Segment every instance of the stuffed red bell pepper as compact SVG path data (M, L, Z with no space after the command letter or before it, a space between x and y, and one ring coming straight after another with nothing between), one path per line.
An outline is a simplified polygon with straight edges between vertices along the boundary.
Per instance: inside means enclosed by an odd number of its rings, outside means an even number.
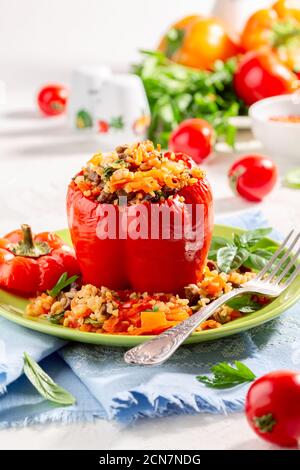
M200 279L207 255L211 239L213 223L211 189L203 173L187 155L170 152L163 152L150 141L117 147L115 151L95 155L69 185L67 197L67 208L70 232L85 283L90 283L98 286L103 285L116 290L129 288L139 292L166 292L181 293L185 286Z
M33 236L31 230L30 226L23 224L20 230L16 230L7 234L4 238L0 238L0 287L18 294L26 296L34 295L38 292L42 292L53 287L62 274L66 272L70 276L81 273L73 249L64 243L62 239L53 233L45 232Z

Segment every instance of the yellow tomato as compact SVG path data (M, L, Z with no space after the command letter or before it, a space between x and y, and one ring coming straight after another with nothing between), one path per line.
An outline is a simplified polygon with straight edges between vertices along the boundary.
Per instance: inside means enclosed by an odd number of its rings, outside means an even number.
M174 24L168 31L159 44L159 49L167 55L172 60L186 66L201 69L211 69L216 60L222 60L224 61L240 52L238 41L229 35L222 21L216 18L206 18L194 15L191 15Z

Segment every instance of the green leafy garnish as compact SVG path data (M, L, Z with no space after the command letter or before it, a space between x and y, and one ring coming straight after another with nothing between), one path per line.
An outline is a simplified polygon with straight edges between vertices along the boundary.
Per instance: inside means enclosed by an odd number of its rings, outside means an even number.
M254 312L262 308L262 307L261 303L257 302L258 301L253 300L253 294L245 294L240 296L239 296L232 299L226 303L226 305L232 308L236 311L238 311L245 314Z
M159 306L155 305L152 309L147 309L143 311L147 312L158 312L159 310Z
M263 228L245 232L240 235L234 233L233 240L228 240L222 237L213 237L208 257L212 260L217 262L218 268L225 273L236 270L242 266L251 269L259 271L265 266L277 248L278 245L269 243L267 247L264 240L265 236L272 230L269 228Z
M90 324L94 326L98 326L98 327L102 326L103 323L99 322L99 321L92 318L89 318L89 317L85 319L84 323L86 324Z
M105 180L109 179L116 170L117 169L111 166L108 166L103 169L103 176Z
M237 97L233 88L233 78L236 68L236 59L231 59L226 62L219 61L215 63L213 71L196 70L171 62L162 52L148 51L142 51L144 59L142 63L135 66L134 71L143 81L151 111L151 124L148 130L148 138L161 144L163 148L167 148L170 133L185 119L193 117L200 117L210 122L216 131L217 136L224 138L229 145L234 145L236 128L230 124L230 118L237 115L246 114L247 110L244 104ZM172 55L182 40L182 34L180 29L171 29L167 39L168 50L167 54Z
M76 401L74 397L68 392L64 389L55 383L31 357L24 351L24 372L27 377L32 384L41 395L46 399L54 403L61 405L73 405Z
M61 311L63 312L60 312L54 315L52 315L48 317L50 322L54 324L60 324L60 322L64 317L65 311Z
M63 289L77 280L79 276L77 275L71 276L73 277L68 278L68 273L66 272L61 275L61 276L54 287L50 290L47 291L50 296L55 298Z
M267 235L271 232L271 228L262 228L260 229L256 229L249 231L244 232L243 234L239 236L240 235L235 234L235 239L237 240L238 239L241 245L250 248L257 245L260 240L261 240Z
M233 246L234 247L223 247L218 250L216 259L218 266L220 270L226 273L230 272L230 271L238 269L244 263L248 257L249 253L245 248Z
M238 361L234 361L235 368L226 363L222 362L212 367L210 371L214 374L212 378L205 376L197 376L196 379L200 382L212 388L216 388L220 389L233 387L240 384L253 381L256 377L254 373L245 365Z
M185 33L183 29L177 28L171 28L168 32L166 36L166 44L167 42L166 54L168 58L171 58L174 53L181 47L184 37Z

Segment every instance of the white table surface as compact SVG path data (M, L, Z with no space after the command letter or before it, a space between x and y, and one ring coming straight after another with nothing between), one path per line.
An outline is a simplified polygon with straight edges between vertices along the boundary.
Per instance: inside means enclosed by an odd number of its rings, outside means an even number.
M33 106L31 94L24 92L9 93L7 111L0 113L0 234L4 234L25 222L31 224L35 231L66 227L65 202L65 194L67 185L70 179L91 154L101 148L101 142L72 135L66 128L65 121L62 117L47 119L41 118ZM242 413L237 413L226 416L217 416L206 414L200 414L196 416L183 416L144 421L128 429L121 428L117 424L99 420L94 423L63 425L59 423L0 431L0 449L24 448L29 449L136 449L270 449L271 447L256 437L248 426ZM224 152L216 155L205 167L214 191L216 214L230 213L253 207L262 209L273 226L284 233L299 226L300 215L299 192L283 187L279 181L275 189L263 203L254 205L234 197L228 185L226 176L229 165L237 157L230 152ZM250 149L261 150L256 142L243 143L238 153L245 152ZM239 139L248 142L251 137L249 133L244 133Z

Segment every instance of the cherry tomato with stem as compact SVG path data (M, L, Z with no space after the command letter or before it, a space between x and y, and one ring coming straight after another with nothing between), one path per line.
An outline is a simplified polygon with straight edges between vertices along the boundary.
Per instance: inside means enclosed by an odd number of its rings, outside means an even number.
M258 436L271 443L286 447L295 447L300 444L300 373L291 371L277 371L266 374L255 381L251 386L246 397L245 410L246 416L249 424Z
M184 121L172 132L169 141L169 149L176 153L184 153L192 157L192 158L196 163L200 163L208 157L212 152L215 139L215 135L213 127L205 120L198 118L192 118Z
M278 172L277 167L271 159L262 155L247 155L236 160L230 168L228 174L229 182L232 189L235 194L238 194L249 201L260 202L265 196L271 192L277 180Z
M40 110L44 115L48 116L52 116L59 115L65 112L68 98L68 90L63 85L55 84L51 84L41 88L38 94L37 98L38 106Z

